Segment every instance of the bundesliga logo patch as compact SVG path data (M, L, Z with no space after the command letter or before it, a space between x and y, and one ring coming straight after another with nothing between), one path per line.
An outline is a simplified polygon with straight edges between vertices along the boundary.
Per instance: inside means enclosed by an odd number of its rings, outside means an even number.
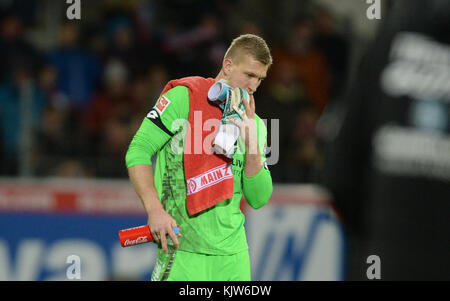
M163 96L158 100L158 101L156 105L155 104L155 108L158 112L161 115L168 106L170 104L170 100L167 97Z

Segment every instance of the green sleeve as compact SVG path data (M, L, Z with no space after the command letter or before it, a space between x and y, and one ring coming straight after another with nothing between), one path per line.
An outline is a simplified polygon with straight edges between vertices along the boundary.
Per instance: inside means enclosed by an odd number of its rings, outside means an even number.
M257 124L257 128L258 144L261 155L262 164L263 166L259 172L255 175L250 177L246 176L243 172L243 193L249 205L254 209L258 209L264 206L269 200L273 190L272 178L267 166L264 152L266 144L267 138L267 129L263 121L257 116L255 116L255 121Z
M145 118L142 123L140 127L133 138L129 146L125 159L127 168L135 165L140 164L152 165L151 159L156 152L170 139L170 135L164 132L147 118Z
M137 164L142 164L151 165L151 158L183 127L173 121L180 120L187 120L189 112L189 99L188 88L184 86L178 86L171 89L164 94L150 111L133 138L126 153L125 160L127 168ZM165 98L163 105L161 107L161 98Z

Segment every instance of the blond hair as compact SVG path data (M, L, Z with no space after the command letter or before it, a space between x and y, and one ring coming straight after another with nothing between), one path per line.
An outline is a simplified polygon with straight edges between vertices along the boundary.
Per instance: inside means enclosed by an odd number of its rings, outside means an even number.
M238 64L245 54L252 56L256 60L265 65L269 67L272 63L272 57L269 48L264 39L256 35L252 34L245 34L241 35L233 40L225 54L224 59L231 58Z

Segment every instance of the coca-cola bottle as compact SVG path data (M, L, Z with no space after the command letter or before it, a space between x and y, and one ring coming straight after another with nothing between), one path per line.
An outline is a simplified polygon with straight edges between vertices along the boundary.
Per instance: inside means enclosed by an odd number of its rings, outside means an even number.
M119 237L122 247L127 247L153 241L153 238L150 229L148 225L141 226L125 229L119 231ZM176 235L178 235L180 231L179 226L175 226L172 228Z

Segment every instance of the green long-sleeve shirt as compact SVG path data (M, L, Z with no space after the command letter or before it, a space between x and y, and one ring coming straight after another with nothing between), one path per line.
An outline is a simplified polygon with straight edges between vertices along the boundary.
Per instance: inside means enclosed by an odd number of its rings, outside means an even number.
M238 141L239 151L233 157L232 169L234 178L234 193L232 198L220 202L213 207L193 216L189 216L186 207L186 181L184 175L183 156L184 142L187 122L189 114L189 97L188 88L184 86L177 86L166 92L151 111L143 121L131 142L126 157L126 164L127 168L137 164L144 164L151 165L151 159L153 155L157 155L155 170L155 186L164 208L176 221L180 226L182 235L179 239L181 250L198 253L218 255L228 255L237 253L248 248L244 227L245 217L240 208L240 204L243 193L250 207L257 209L267 204L273 189L271 175L265 163L264 148L266 142L267 130L264 123L256 114L255 119L257 126L258 143L264 167L254 176L248 177L244 174L245 158L245 146L240 137Z

